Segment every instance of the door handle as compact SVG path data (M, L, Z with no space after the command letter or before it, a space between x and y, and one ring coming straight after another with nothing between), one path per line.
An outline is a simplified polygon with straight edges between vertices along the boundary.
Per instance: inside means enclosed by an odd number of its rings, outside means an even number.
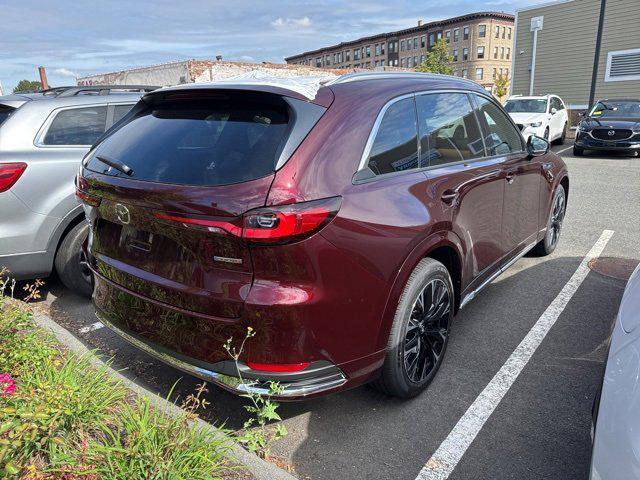
M515 179L515 173L511 172L510 172L506 174L506 181L510 184L512 184Z
M447 190L442 193L441 198L441 199L444 203L448 205L452 205L455 202L459 195L457 191L451 190Z

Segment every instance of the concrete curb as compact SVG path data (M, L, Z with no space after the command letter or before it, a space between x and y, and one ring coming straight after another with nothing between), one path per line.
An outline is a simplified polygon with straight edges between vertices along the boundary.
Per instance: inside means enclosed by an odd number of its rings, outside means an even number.
M257 480L298 480L293 475L264 460L246 450L236 442L232 442L232 447L229 454L231 460L246 467ZM37 325L52 332L55 337L70 350L80 355L91 354L90 350L72 334L49 317L40 312L34 312L34 320ZM107 366L112 377L139 395L148 399L156 408L174 415L179 415L182 411L178 406L156 394L140 386L112 368ZM225 435L215 427L203 420L198 418L195 422L202 429L215 436ZM97 367L102 367L106 364L95 355L90 355L91 364Z

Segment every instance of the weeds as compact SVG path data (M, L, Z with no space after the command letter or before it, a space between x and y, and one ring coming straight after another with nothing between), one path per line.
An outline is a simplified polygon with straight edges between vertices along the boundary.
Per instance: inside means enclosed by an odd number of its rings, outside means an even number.
M251 404L243 406L252 416L243 423L243 433L238 440L245 445L248 450L264 458L269 457L269 443L287 435L286 427L280 423L273 428L269 428L269 422L280 421L281 417L277 412L279 404L270 398L283 392L283 387L276 382L269 382L269 393L265 396L255 393L250 388L242 396L249 399ZM229 338L223 347L234 361L240 384L248 387L254 384L243 379L238 363L247 340L255 335L255 331L252 327L248 327L245 336L237 350L233 345L233 337Z
M0 270L0 478L21 478L25 480L41 480L218 479L229 470L223 457L231 444L224 435L214 437L197 427L192 421L208 403L203 397L207 390L203 384L183 401L184 414L175 416L152 407L145 398L133 398L128 390L109 376L108 366L94 367L89 356L72 355L61 349L52 337L34 324L30 314L17 302L12 301L16 283L6 278L7 270ZM40 280L25 288L27 300L39 299Z

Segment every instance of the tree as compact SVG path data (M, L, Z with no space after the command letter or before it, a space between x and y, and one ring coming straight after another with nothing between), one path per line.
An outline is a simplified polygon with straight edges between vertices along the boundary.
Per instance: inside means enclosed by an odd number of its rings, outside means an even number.
M494 83L494 95L500 100L508 94L509 86L510 81L506 75L499 74Z
M32 81L24 79L18 83L18 85L14 88L13 93L21 93L32 92L42 90L42 86L40 81Z
M435 44L431 51L427 55L425 61L414 69L419 72L452 75L454 71L454 69L451 65L453 58L449 51L448 45L442 37Z

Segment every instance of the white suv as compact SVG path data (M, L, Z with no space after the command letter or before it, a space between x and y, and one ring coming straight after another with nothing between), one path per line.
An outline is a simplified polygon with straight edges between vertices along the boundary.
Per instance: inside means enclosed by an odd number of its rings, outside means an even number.
M556 141L560 144L564 143L568 126L568 115L564 103L558 96L552 95L546 95L544 96L513 96L509 98L505 104L505 109L510 115L522 133L523 137L527 140L529 136L534 135L544 138L550 142Z

